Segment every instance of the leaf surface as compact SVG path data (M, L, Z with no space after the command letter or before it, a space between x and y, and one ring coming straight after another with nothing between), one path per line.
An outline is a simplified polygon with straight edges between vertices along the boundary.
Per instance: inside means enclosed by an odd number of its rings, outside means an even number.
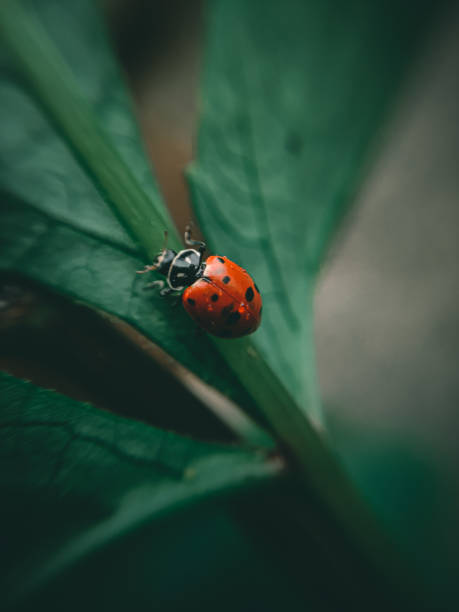
M410 2L352 0L344 5L322 0L246 1L209 1L207 52L202 90L197 159L189 172L198 218L214 249L241 263L254 277L263 295L263 324L252 341L305 411L316 421L321 419L314 369L312 303L315 279L328 241L345 208L350 204L367 165L370 150L419 38L434 10L430 2L418 2L414 12Z
M161 298L157 292L142 291L147 279L135 274L144 264L144 242L136 240L117 219L108 203L113 199L120 203L129 219L133 218L134 228L147 236L147 242L161 245L165 227L171 232L171 246L180 245L146 159L118 68L111 55L100 17L93 2L86 0L77 4L48 0L24 3L28 12L24 13L17 2L7 2L2 9L3 36L22 43L14 47L24 62L23 69L5 48L1 52L0 109L2 124L0 142L0 268L33 278L59 292L115 315L132 324L196 374L250 411L254 411L253 401L205 335L197 339L196 328L181 307L172 308L171 300ZM30 65L29 59L40 54L51 59L47 65ZM40 102L40 95L47 95L50 103L45 109ZM74 140L68 138L68 130L73 130ZM140 210L140 225L135 221ZM30 88L38 80L37 89Z
M266 461L263 456L229 446L202 443L122 418L0 373L0 483L2 491L1 526L2 554L2 600L6 596L9 603L25 601L37 590L52 582L83 560L88 561L101 550L117 542L125 540L162 517L215 495L272 480L279 472L279 463ZM150 556L154 551L154 541L150 541Z
M376 610L386 610L399 595L356 553L309 493L304 495L296 479L286 478L282 463L264 453L255 453L232 446L199 442L126 419L0 373L0 488L3 494L0 509L0 599L3 610L61 609L63 600L67 610L96 609L127 610L133 603L143 609L178 610L263 610L275 612L285 606L292 611L315 610L360 609L361 602L378 596ZM355 574L361 579L355 587Z

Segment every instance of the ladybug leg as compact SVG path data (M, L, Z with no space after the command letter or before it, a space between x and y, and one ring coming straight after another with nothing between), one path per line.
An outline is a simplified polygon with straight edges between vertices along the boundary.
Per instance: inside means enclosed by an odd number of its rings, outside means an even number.
M149 290L154 288L157 287L160 289L160 293L161 295L163 290L164 292L164 289L165 281L161 280L156 280L150 283L149 283L143 287L143 290Z
M160 296L164 297L174 293L174 289L169 287L165 287L165 281L161 280L156 280L143 287L143 290L150 290L155 288L159 288L159 292ZM180 302L177 299L177 304L174 301L173 306L177 305ZM180 293L179 296L180 298Z
M157 269L157 266L153 265L145 265L143 270L139 270L135 273L139 274L143 274Z
M173 297L174 297L173 302L171 299L171 307L175 308L179 306L181 303L181 296L180 292L179 294L175 293Z

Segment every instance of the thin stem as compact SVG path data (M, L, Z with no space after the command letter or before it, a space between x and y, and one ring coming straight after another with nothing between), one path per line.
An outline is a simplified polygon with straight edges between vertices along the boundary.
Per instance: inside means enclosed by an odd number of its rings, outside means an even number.
M156 202L147 195L100 127L91 109L81 95L72 73L40 23L24 10L19 3L13 0L5 0L0 3L0 30L2 37L38 100L53 122L62 133L79 161L91 175L115 214L126 228L148 261L152 260L160 248L165 230L169 231L171 248L180 248L181 242L171 219L161 202Z

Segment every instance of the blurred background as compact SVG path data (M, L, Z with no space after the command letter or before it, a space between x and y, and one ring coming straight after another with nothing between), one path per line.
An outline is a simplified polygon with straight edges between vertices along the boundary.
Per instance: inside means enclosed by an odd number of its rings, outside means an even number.
M318 374L327 421L337 449L360 488L418 561L419 568L440 591L457 595L455 582L459 559L459 468L457 442L459 431L459 277L457 272L459 207L459 11L457 3L450 3L422 45L413 70L405 82L376 148L375 157L355 203L331 249L319 279L315 301ZM182 170L193 157L203 31L201 2L177 0L158 2L106 0L105 8L117 51L132 91L145 142L167 202L178 226L183 227L192 215Z
M459 277L458 273L459 251L459 12L456 5L439 23L422 50L415 67L405 85L383 137L377 159L362 187L354 208L322 272L316 296L316 338L321 391L329 421L341 453L357 481L410 548L414 549L424 570L430 570L440 589L455 588L459 559L458 543L459 529Z

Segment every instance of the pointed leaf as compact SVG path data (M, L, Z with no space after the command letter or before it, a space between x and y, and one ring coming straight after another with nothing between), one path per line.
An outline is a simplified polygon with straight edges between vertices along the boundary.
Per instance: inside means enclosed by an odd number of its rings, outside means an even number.
M7 0L0 8L0 30L7 44L0 56L0 113L2 124L0 139L0 268L33 278L62 293L120 317L132 324L203 379L253 412L253 401L204 334L197 339L195 326L180 307L171 309L171 301L159 296L158 292L143 292L146 279L135 274L146 263L145 252L151 259L160 248L165 228L169 230L171 247L180 248L180 243L144 155L126 92L108 46L101 19L93 2L85 0L76 4L51 0L25 3L27 13L19 2ZM123 226L116 218L110 204L122 213Z
M314 281L330 235L354 195L367 163L368 153L420 35L435 9L427 0L417 3L415 12L410 2L353 0L343 5L321 0L253 0L212 0L209 4L207 49L196 162L189 170L195 206L202 227L213 248L243 264L254 277L264 298L263 323L252 342L304 409L314 420L320 420L314 363L312 308Z
M280 472L279 462L267 461L262 455L227 446L199 442L122 418L0 373L0 485L2 492L1 519L2 563L7 562L2 570L1 585L2 600L11 604L34 599L36 590L47 586L81 561L89 562L98 552L143 530L145 525L152 526L163 517L206 498L272 480ZM151 555L155 541L151 541Z

